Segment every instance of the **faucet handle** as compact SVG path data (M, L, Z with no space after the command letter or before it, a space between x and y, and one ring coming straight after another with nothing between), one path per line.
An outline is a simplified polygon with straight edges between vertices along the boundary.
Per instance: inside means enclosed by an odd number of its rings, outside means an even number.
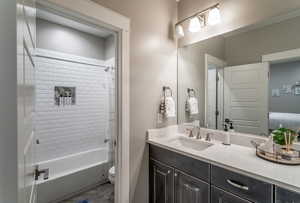
M188 128L186 128L186 131L188 135L188 137L193 137L193 130Z
M205 140L207 141L211 141L211 135L212 134L208 133L207 132Z
M197 133L196 139L201 139L200 129Z

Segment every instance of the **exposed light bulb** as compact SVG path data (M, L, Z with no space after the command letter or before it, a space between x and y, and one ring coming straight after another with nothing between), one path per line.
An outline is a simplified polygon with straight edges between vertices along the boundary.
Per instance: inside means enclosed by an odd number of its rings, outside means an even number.
M193 33L195 32L199 32L201 29L201 25L200 21L198 17L194 17L190 20L189 27L189 31Z
M183 37L184 37L184 31L182 25L177 25L175 29L176 29L176 35L178 38Z
M221 22L221 16L219 8L216 7L214 8L209 11L208 20L208 24L211 25L215 25Z

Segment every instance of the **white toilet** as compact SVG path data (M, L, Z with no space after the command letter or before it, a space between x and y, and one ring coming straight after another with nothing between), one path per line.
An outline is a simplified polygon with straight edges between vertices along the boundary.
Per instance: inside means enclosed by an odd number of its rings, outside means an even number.
M108 178L111 184L114 184L115 182L115 166L114 166L109 169L109 173Z

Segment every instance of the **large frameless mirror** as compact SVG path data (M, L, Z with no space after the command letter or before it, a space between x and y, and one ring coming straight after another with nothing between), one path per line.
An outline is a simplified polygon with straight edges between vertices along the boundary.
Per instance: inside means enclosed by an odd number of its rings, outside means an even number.
M197 123L201 126L215 129L224 130L225 126L239 132L260 135L267 135L274 130L282 127L297 131L300 127L300 13L282 16L254 25L246 27L179 48L178 53L178 123ZM189 93L192 88L192 94Z

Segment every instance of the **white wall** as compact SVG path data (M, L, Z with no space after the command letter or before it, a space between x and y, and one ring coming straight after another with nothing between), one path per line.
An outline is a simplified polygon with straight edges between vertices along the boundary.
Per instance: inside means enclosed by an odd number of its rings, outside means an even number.
M17 29L16 20L16 0L1 0L0 3L0 76L0 91L1 95L0 104L0 174L0 203L16 203L17 201L17 148L17 78L17 74L16 41L16 27Z
M111 58L115 57L116 53L116 36L112 35L111 35L107 37L106 37L104 42L104 46L105 58L107 60Z
M93 58L101 60L106 60L106 51L105 43L106 39L98 36L82 32L78 30L68 27L51 22L38 18L37 21L37 47L44 49L48 49L52 50L85 57ZM112 35L112 41L114 38Z
M36 64L37 68L36 77L36 133L41 143L38 147L37 151L38 157L38 161L44 161L101 147L107 147L103 140L111 137L109 125L110 116L114 111L114 106L110 105L110 98L114 93L114 87L108 83L112 80L110 74L105 72L103 67L49 58L37 57ZM76 87L76 104L67 106L56 106L54 103L54 86L59 86ZM67 55L68 61L77 57ZM99 61L98 63L106 64L105 61Z

